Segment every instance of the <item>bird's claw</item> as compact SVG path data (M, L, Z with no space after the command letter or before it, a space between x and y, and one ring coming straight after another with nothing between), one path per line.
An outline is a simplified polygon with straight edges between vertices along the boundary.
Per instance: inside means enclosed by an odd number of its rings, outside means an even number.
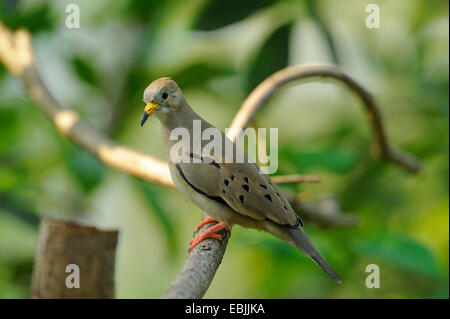
M228 232L230 231L228 226L226 222L221 222L206 230L190 241L190 246L188 252L188 256L192 251L195 246L196 246L205 239L210 238L215 238L219 240L223 240L223 236L219 234L216 233L223 229L224 229Z
M205 216L200 223L196 228L194 232L193 233L193 237L195 237L202 227L210 223L217 223L219 222L215 219L209 216Z

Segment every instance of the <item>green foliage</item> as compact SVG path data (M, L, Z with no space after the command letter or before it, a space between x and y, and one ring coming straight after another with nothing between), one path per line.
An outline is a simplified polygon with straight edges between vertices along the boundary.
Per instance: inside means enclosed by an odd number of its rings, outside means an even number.
M195 29L202 30L213 30L221 28L236 22L240 21L256 11L269 6L275 3L275 0L259 0L237 1L217 0L213 1L209 0L203 8L199 16L195 25Z
M30 7L25 10L20 10L15 7L18 1L2 1L0 4L0 20L6 25L14 30L21 28L25 28L34 33L51 30L55 28L55 21L50 4L45 2ZM14 7L7 3L14 3Z
M260 83L266 78L272 74L288 65L288 53L289 43L292 25L288 24L275 31L267 41L258 53L256 58L249 64L248 79L246 90L249 93Z
M3 153L13 141L17 133L18 127L18 117L17 112L10 108L6 108L4 109L0 109L0 137L1 135L0 144L0 152Z
M65 162L67 166L68 171L73 175L78 183L85 192L89 192L92 190L101 182L105 172L105 168L103 164L96 158L89 154L85 151L79 148L72 145L68 145L65 157Z
M364 255L376 258L389 263L403 271L407 271L413 274L424 276L430 279L437 280L443 280L444 276L438 266L435 258L427 248L419 243L405 236L392 234L380 234L371 238L366 238L361 240L356 243L355 252Z
M235 74L230 69L218 66L205 64L193 64L183 69L178 73L173 74L172 77L177 79L177 83L184 88L189 88L204 87L213 79L222 76L227 76Z
M31 281L31 276L33 261L32 259L28 259L23 261L4 264L0 262L0 298L6 298L10 299L19 298L28 298L30 294L28 289L26 288Z
M345 173L354 168L358 160L357 155L354 150L340 149L337 147L332 148L327 148L315 151L299 151L291 148L281 149L279 153L283 154L283 161L286 160L292 162L302 171L306 171L311 168L319 168L323 170L338 173Z
M94 67L88 60L78 56L73 56L71 62L71 64L75 72L80 79L80 80L84 81L89 84L95 86L99 86L100 82L99 77Z
M123 11L126 15L130 15L133 18L139 19L139 21L144 22L151 20L155 17L155 13L158 14L161 12L161 8L164 8L166 4L171 1L166 1L162 2L158 1L149 1L131 0L127 1L126 5Z

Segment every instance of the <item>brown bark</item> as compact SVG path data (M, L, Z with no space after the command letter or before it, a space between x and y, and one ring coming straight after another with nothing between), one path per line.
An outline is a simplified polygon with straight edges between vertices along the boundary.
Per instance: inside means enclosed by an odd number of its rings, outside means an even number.
M31 298L114 298L115 251L118 237L118 230L100 230L94 227L80 225L63 221L43 220L40 225L32 282ZM67 288L66 279L74 273L73 269L65 269L69 265L77 265L79 269L79 288Z

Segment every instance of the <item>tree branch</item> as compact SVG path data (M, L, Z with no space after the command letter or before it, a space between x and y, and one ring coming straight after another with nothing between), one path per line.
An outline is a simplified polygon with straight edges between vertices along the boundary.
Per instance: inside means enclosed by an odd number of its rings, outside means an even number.
M0 23L0 58L9 71L22 79L31 98L53 123L59 132L95 156L102 162L107 165L149 182L160 184L166 186L174 187L167 164L148 155L144 155L124 146L118 145L80 118L78 114L72 110L62 107L51 94L43 82L38 72L34 59L29 32L22 30L12 33Z
M369 116L368 116L374 135L374 143L376 147L376 152L386 159L400 166L413 173L417 173L420 169L420 164L413 158L409 155L392 150L387 139L379 109L372 95L363 87L353 79L334 66L318 65L299 65L285 68L273 74L256 87L244 102L232 122L229 132L229 137L233 140L235 140L241 129L245 129L254 117L256 113L279 88L293 81L317 78L328 78L336 80L344 84L360 98Z
M359 223L359 218L355 215L341 212L339 203L337 199L333 197L322 200L315 203L309 202L302 203L295 194L289 193L284 193L291 206L303 221L307 222L314 221L322 228L335 227L356 227Z
M176 279L162 296L161 299L195 299L202 298L206 292L221 262L226 249L229 237L231 234L222 229L218 234L222 235L222 240L216 240L212 238L207 238L197 245L187 257L184 264L183 268L178 275ZM215 222L204 226L198 231L200 233L215 225ZM203 216L207 215L204 212Z
M292 175L283 175L271 177L272 181L277 184L286 184L305 183L320 183L321 180L320 177L313 175L309 175L296 174Z

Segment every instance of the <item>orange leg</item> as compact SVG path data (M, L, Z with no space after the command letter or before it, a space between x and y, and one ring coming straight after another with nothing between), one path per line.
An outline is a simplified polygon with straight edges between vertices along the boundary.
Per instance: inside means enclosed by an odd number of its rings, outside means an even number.
M190 242L189 254L195 246L196 246L202 241L207 238L215 238L221 241L222 237L220 234L216 234L216 232L218 232L223 229L229 230L228 224L225 222L221 222L217 224L206 230L200 234Z
M194 235L204 226L207 224L212 223L217 223L219 222L215 219L209 216L205 216L202 220L201 222L197 227L194 233Z

